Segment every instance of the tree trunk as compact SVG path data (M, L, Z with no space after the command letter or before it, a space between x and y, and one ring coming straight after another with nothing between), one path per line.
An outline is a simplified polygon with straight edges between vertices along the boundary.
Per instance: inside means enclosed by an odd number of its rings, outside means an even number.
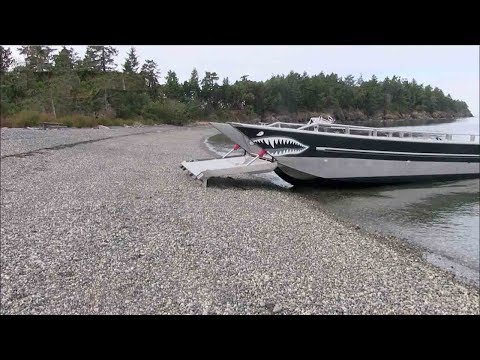
M55 106L54 103L53 97L51 97L51 103L53 114L55 119L57 119Z
M51 73L49 73L49 81L48 81L50 89L50 97L52 109L53 114L55 119L57 119L55 106L53 98L52 82L51 77Z
M103 47L102 50L102 67L104 74L106 71L106 66L105 51Z
M125 81L125 76L126 75L122 74L122 82L123 90L125 91L126 90Z
M105 109L106 111L108 108L107 93L107 89L105 86L104 93Z
M56 119L57 119L57 112L55 110L55 104L53 100L53 96L52 85L50 82L50 103L52 106L53 118Z

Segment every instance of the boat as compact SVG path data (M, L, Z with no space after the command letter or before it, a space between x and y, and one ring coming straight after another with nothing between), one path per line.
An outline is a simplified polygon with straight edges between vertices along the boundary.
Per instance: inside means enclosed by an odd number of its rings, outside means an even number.
M413 131L339 124L332 118L317 117L309 120L307 124L276 122L269 124L249 124L233 122L211 124L235 143L236 148L231 149L243 151L245 159L233 161L231 167L243 166L247 171L254 171L255 167L248 168L247 164L257 161L269 162L276 166L263 166L266 170L273 171L284 180L294 185L302 185L316 183L362 183L387 184L439 180L451 180L480 177L480 147L478 134L453 134L433 132ZM188 170L188 163L182 163L182 167ZM225 170L221 175L227 174L229 169ZM263 171L260 165L257 172Z

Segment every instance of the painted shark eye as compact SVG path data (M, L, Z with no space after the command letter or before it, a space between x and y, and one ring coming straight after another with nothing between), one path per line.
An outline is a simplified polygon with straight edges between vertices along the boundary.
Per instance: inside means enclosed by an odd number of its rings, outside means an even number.
M261 136L265 134L263 133L265 132L261 131L260 132L255 135L257 136Z

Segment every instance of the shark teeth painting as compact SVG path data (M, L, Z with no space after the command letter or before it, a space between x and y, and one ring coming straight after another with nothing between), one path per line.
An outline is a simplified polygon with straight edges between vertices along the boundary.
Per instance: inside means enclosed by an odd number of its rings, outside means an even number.
M264 137L255 139L253 141L258 144L267 151L270 155L275 157L289 155L295 155L299 154L303 152L309 148L309 146L303 144L294 139L286 137L277 137L272 136L268 137Z

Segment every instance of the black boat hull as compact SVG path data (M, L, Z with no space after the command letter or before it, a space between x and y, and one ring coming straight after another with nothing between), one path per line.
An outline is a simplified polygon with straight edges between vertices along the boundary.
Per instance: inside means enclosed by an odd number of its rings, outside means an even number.
M386 184L431 181L441 181L480 177L480 145L476 143L460 143L428 140L357 136L261 126L232 123L234 127L250 140L250 145L263 148L278 162L277 174L285 180L295 185L319 183L343 183Z

